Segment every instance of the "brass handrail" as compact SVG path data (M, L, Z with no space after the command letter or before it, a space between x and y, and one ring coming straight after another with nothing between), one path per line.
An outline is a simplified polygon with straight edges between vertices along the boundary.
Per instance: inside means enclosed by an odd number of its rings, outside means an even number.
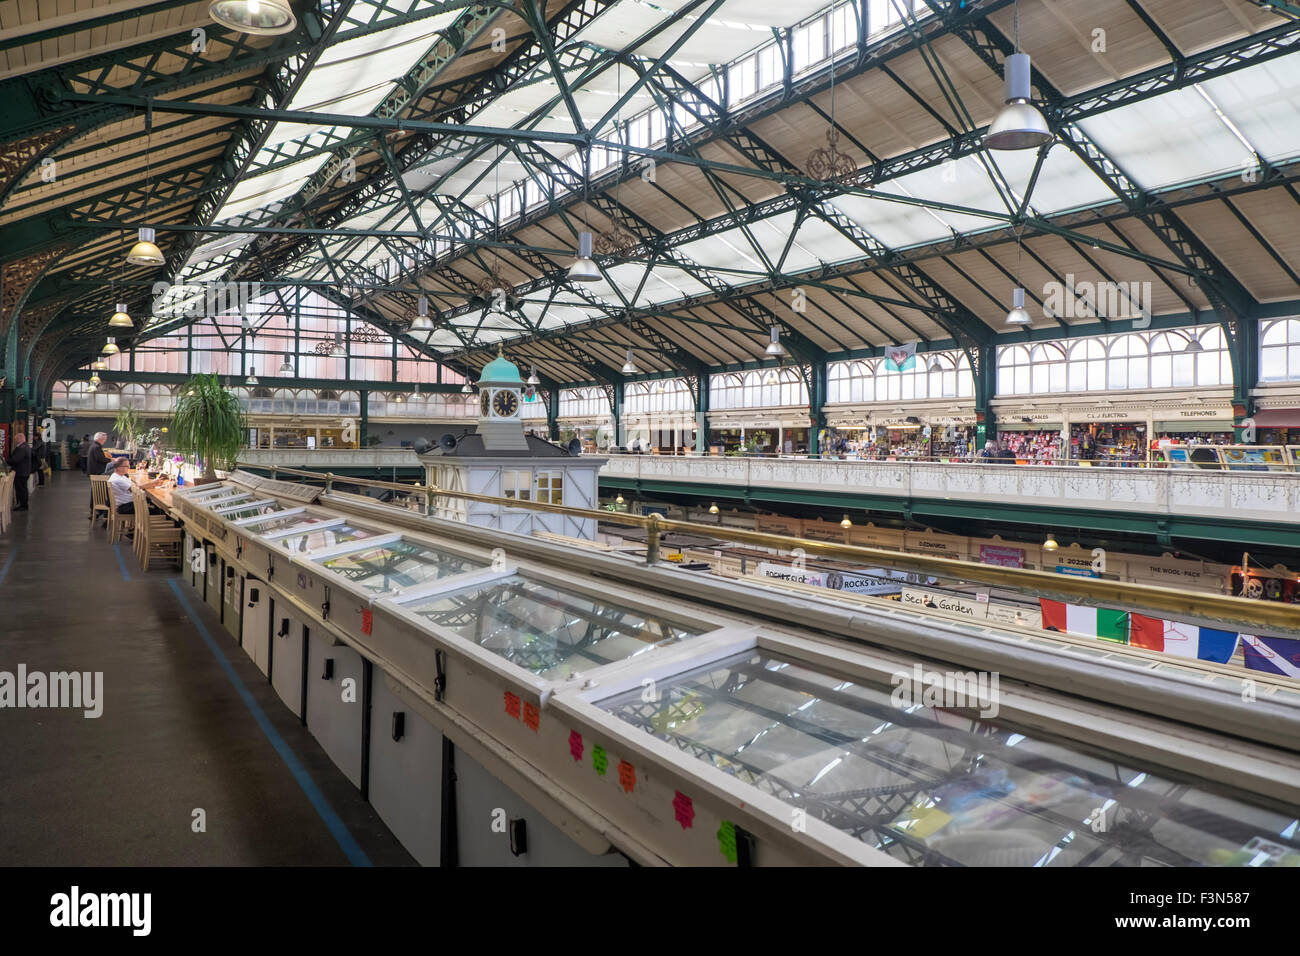
M864 546L814 540L716 525L666 519L656 513L641 515L582 508L411 484L348 477L280 466L276 471L326 481L327 489L335 482L425 495L429 515L434 498L443 496L645 528L647 532L647 564L658 563L661 535L674 532L728 540L786 552L802 549L804 553L1002 587L1060 600L1080 600L1092 605L1118 605L1165 613L1178 618L1192 618L1300 635L1300 607L1279 602L1269 602L1224 595L1192 592L1157 586L1073 576L1022 568L1010 568Z

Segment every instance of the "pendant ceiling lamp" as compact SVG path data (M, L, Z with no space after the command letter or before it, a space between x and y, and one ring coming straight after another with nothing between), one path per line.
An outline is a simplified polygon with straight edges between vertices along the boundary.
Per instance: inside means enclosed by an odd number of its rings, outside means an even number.
M474 393L474 389L467 380L462 387L461 393L466 395L470 395Z
M107 369L107 363L100 359L96 359L90 366L93 371L101 371Z
M639 369L634 362L633 349L629 347L626 353L626 361L621 370L623 374L628 375L639 374Z
M342 333L336 331L334 341L329 351L329 355L335 357L343 357L346 353L342 339Z
M1013 307L1007 315L1005 322L1006 326L1024 327L1032 324L1032 320L1024 307L1025 297L1025 290L1018 285L1013 291ZM1017 232L1017 266L1016 275L1017 283L1020 283L1022 250L1021 241L1021 233Z
M937 357L932 356L929 360L927 368L927 371L931 373L942 371L942 366Z
M255 368L250 367L249 374L245 381L245 385L250 386L255 386L259 383L255 373Z
M774 386L778 384L779 380L775 370L769 369L764 377L763 381L765 385Z
M1022 327L1032 325L1032 320L1024 307L1025 299L1025 292L1023 288L1018 287L1013 290L1013 306L1007 315L1005 325Z
M778 358L785 357L787 353L785 349L781 344L779 340L780 331L778 326L773 325L770 329L770 340L765 350L765 354L770 357L774 357Z
M1059 549L1059 544L1052 533L1049 533L1042 546L1043 550L1053 552Z
M126 304L122 303L117 303L115 312L109 320L109 326L116 328L134 328L133 322L129 316Z
M414 333L421 333L426 336L436 330L428 314L428 301L427 296L421 295L418 300L418 308L416 317L412 320L409 332Z
M536 366L532 366L531 369L530 374L526 381L526 384L534 387L540 385L540 380L537 374Z
M100 384L101 380L98 374L92 374L89 380L90 385L96 387Z
M294 374L295 370L291 360L291 355L286 353L284 356L284 360L279 369L279 373L290 375Z
M1204 352L1204 348L1198 337L1192 332L1183 352L1192 354Z
M288 0L212 0L208 9L209 16L216 22L235 31L258 35L277 35L292 31L298 23Z
M127 255L126 262L131 265L146 266L160 266L165 264L165 258L155 243L155 230L150 227L140 227L138 231L138 241L131 249Z
M106 343L101 350L102 354L109 355L118 354L120 350L113 337L107 337Z
M1006 104L994 119L984 140L986 147L999 150L1016 150L1040 147L1052 141L1054 137L1043 115L1031 102L1031 64L1029 55L1020 52L1018 2L1014 14L1015 53L1007 57L1004 64L1004 74L1006 86Z
M579 233L579 240L577 257L571 266L568 274L570 281L589 282L598 282L603 278L597 266L592 258L593 246L593 237L590 232L584 231Z

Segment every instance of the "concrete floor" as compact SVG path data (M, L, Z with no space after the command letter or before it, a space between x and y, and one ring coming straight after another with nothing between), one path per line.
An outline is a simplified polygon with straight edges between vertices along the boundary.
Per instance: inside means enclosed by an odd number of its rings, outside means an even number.
M0 865L410 865L414 862L307 731L279 700L263 676L181 577L158 561L151 572L141 572L129 541L110 547L104 529L88 530L88 479L78 471L62 472L32 496L30 512L15 513L13 525L0 539L0 670L103 672L103 715L94 720L68 709L0 709ZM206 832L193 832L194 810L206 811Z

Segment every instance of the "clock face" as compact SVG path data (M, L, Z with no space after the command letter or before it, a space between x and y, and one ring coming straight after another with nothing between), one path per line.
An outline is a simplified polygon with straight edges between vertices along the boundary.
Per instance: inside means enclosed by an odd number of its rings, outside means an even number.
M489 414L491 401L489 392L485 391L481 393L481 414L485 419Z
M505 418L513 417L517 412L519 403L517 395L513 391L503 390L496 393L493 400L493 408L498 416Z

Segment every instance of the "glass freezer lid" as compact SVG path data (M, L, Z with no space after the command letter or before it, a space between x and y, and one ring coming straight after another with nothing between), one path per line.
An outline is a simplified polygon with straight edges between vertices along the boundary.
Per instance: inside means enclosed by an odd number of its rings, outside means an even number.
M890 689L852 682L760 649L748 651L658 683L659 701L643 702L641 688L598 702L599 708L899 859L915 865L1023 866L1300 865L1296 817L1260 807L1163 770L1148 771L1126 759L1041 735L1027 736L1001 725L904 699L895 707Z
M419 584L486 567L484 563L402 540L398 540L384 545L352 551L345 554L315 559L322 567L335 573L364 589L375 593L412 587Z
M271 516L261 521L257 521L241 526L241 529L255 535L266 535L301 528L305 528L328 519L320 516L299 513L285 516Z
M275 539L274 544L291 553L302 553L377 536L385 532L359 528L344 523L314 530L308 529L298 532L293 532Z
M221 493L206 497L196 502L197 505L206 509L214 509L252 497L251 493L243 489L233 488Z
M229 511L225 511L218 516L224 519L234 521L254 517L260 514L271 515L284 510L280 505L273 503L249 503L249 505Z
M564 679L571 671L585 671L613 662L629 659L651 648L703 633L705 629L694 629L628 609L573 591L565 590L518 574L491 583L406 604L407 611L448 629L544 679Z

